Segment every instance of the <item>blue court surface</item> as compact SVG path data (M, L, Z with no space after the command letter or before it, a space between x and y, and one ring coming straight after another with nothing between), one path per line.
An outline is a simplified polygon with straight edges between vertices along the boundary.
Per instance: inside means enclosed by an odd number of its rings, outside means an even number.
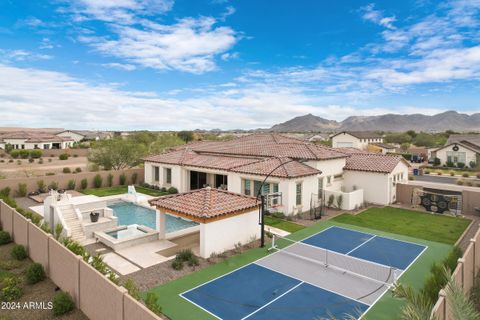
M272 268L265 260L276 255L274 253L255 262L233 271L181 294L181 296L218 319L294 319L298 320L317 319L342 319L347 315L352 315L358 318L378 299L363 300L347 289L344 281L334 281L334 287L328 282L317 281L318 277L314 275L314 282L311 273L303 275L298 272L298 266L291 272L285 272L285 266L293 265L291 260L286 259L284 265L280 267L282 257L277 255ZM396 270L400 276L426 248L425 246L334 226L303 240L300 245L308 247L312 250L324 249L337 252L349 257L353 261L366 261L375 265L384 265ZM379 299L389 288L377 294ZM319 266L317 272L323 272Z

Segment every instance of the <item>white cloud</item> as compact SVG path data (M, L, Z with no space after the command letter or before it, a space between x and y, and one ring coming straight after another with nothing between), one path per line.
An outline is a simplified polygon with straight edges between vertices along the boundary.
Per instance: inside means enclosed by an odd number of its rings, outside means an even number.
M368 116L392 111L386 108L370 108L362 110L351 106L325 102L305 95L295 88L256 85L251 87L239 88L228 86L200 96L181 99L172 96L160 97L147 92L126 92L110 85L92 85L62 73L33 69L24 69L4 65L0 65L0 111L0 116L3 125L48 127L60 125L69 128L76 128L124 130L131 129L172 130L203 128L204 129L219 128L226 129L267 127L297 115L312 113L332 119L341 120L347 116L363 114ZM402 113L402 108L398 108L395 112Z
M363 14L362 17L364 20L369 21L389 29L395 29L395 26L393 24L396 20L395 16L385 17L381 11L375 9L375 4L371 3L366 6L365 6L360 9Z
M126 71L132 71L136 69L136 67L135 66L130 64L112 63L106 63L101 65L108 68L111 68Z
M72 10L75 14L75 19L78 21L93 19L109 22L115 22L121 24L128 24L135 23L140 16L164 13L172 9L174 1L172 0L82 0L78 1L72 1L70 10Z
M143 29L127 26L117 26L113 28L118 37L113 39L90 36L81 36L79 39L105 54L124 59L132 63L159 70L170 70L174 69L197 74L213 70L216 66L214 60L216 55L224 53L232 47L238 40L235 31L228 27L215 26L216 20L210 17L201 17L197 19L189 18L183 19L172 25L164 25L148 21L143 21Z
M4 49L0 49L0 62L6 63L13 62L27 61L44 60L48 60L54 58L50 55L40 54L31 52L26 50L19 49L9 50Z

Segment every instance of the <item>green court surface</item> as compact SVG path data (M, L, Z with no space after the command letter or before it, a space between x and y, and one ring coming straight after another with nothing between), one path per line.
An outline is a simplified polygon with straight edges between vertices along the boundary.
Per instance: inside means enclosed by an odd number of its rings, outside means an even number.
M342 223L335 219L327 221L320 221L313 225L294 233L288 237L293 240L301 240L307 237L334 225L375 234L400 240L408 241L428 246L428 248L404 274L399 281L418 289L422 287L425 279L430 274L430 266L435 262L443 261L453 247L453 243L447 244L444 237L431 242L432 235L428 235L429 240L422 239L427 231L438 225L444 228L453 228L457 230L458 238L467 226L465 221L459 222L456 218L446 219L442 216L430 215L421 216L418 221L411 220L412 214L424 215L421 213L405 210L399 214L392 214L392 208L386 208L375 208L375 215L383 220L390 220L390 224L396 224L405 219L405 215L411 218L406 220L410 226L409 236L378 230L372 226L368 228L351 224ZM156 294L163 313L173 320L188 319L215 319L211 315L182 298L179 294L254 261L269 254L266 248L255 248L204 269L150 290ZM363 319L400 319L399 316L403 301L392 297L391 293L387 292L368 312ZM371 223L369 210L365 210L365 218L359 215L349 217L356 218L355 222L364 224ZM428 222L427 230L423 230L418 226ZM386 227L381 220L377 227L380 229ZM463 230L460 230L459 224L463 225ZM409 230L404 225L402 230ZM449 242L453 241L453 238L449 238ZM347 218L342 216L342 221Z

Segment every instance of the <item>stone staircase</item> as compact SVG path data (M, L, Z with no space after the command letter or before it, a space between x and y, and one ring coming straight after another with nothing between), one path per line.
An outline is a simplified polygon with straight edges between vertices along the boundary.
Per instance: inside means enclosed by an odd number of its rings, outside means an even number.
M60 205L59 208L61 211L64 221L71 233L71 238L79 242L86 240L86 238L81 222L78 218L75 212L73 205L69 204L65 205Z

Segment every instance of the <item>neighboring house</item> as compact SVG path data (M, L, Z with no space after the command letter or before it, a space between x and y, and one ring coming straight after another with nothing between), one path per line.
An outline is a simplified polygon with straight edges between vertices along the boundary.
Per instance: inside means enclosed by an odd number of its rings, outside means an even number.
M395 153L396 151L396 146L388 144L382 143L373 143L368 145L367 150L376 153L386 154L389 153Z
M255 134L223 142L204 142L185 145L175 148L170 152L145 158L145 182L162 187L175 187L181 192L187 192L209 186L213 188L225 189L231 192L252 196L256 196L264 179L270 174L261 191L266 194L280 191L284 214L293 214L309 210L311 206L315 206L319 199L332 193L343 196L344 203L341 208L352 209L366 201L381 204L391 204L393 197L363 197L363 192L374 195L390 189L388 178L399 170L398 181L408 182L408 166L401 157L376 155L369 165L374 168L384 168L382 172L364 170L361 179L375 179L374 183L359 181L350 173L354 180L346 179L345 174L361 167L365 158L356 158L351 154L335 149L276 134ZM362 161L357 167L348 163ZM376 179L381 175L385 175L385 179ZM364 187L369 190L358 190ZM392 164L399 164L398 168Z
M37 132L32 132L20 131L18 132L13 132L2 134L0 136L0 148L5 149L6 145L8 144L12 145L14 149L63 149L71 147L75 141L69 137L60 137L49 133Z
M345 131L336 134L332 136L332 148L355 148L365 150L367 150L369 144L378 143L384 143L382 135L372 132L349 132Z
M90 131L70 130L67 130L56 133L57 136L62 137L67 137L72 138L75 142L79 142L85 140L97 140L110 138L110 135L108 133L95 131Z
M435 150L432 154L432 156L438 158L440 161L440 165L449 165L458 166L462 164L468 167L473 166L478 166L480 163L480 146L465 140L461 140L463 141L453 142Z

